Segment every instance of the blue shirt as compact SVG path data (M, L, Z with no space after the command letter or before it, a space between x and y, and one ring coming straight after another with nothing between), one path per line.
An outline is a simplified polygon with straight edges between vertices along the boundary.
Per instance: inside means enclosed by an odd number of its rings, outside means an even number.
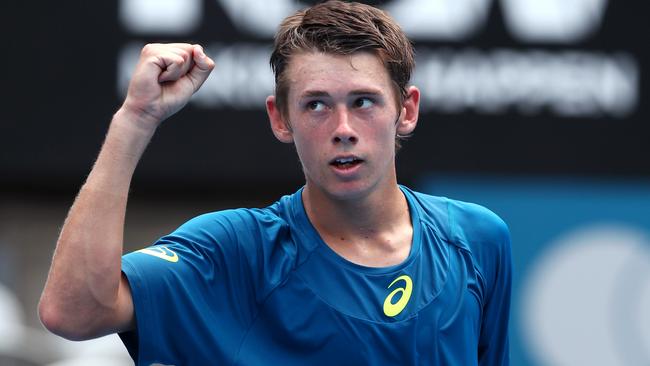
M396 266L377 268L361 266L345 260L325 244L308 219L301 198L302 190L262 209L237 209L205 214L191 220L151 247L123 256L123 270L130 284L134 303L137 329L120 335L137 364L200 365L508 365L508 327L511 281L510 233L503 221L481 206L423 194L401 187L408 202L413 228L412 246L408 258Z

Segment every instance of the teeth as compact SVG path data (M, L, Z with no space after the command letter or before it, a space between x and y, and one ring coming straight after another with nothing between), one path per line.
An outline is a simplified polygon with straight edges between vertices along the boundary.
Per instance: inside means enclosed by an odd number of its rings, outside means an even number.
M351 157L349 158L337 159L336 162L340 164L352 163L355 159Z

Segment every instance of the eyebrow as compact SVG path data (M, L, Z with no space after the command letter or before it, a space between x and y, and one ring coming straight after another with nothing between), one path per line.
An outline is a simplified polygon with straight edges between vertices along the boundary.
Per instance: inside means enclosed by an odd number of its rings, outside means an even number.
M358 89L350 92L349 95L355 96L360 95L373 95L377 96L382 94L380 90L372 89ZM329 97L330 95L328 92L319 90L308 90L301 95L301 98L320 97Z
M302 92L301 98L318 97L330 96L328 95L330 94L324 91L313 90L309 90L303 93Z

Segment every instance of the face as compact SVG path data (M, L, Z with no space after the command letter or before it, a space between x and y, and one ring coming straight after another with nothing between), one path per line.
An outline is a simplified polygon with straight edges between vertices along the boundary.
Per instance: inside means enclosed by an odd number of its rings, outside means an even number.
M267 107L273 131L277 138L284 142L295 144L305 174L307 191L321 193L336 199L350 199L362 197L396 185L395 166L395 137L397 133L408 134L416 127L419 91L413 87L408 89L408 98L399 106L388 72L378 57L371 53L361 52L350 55L338 55L310 52L294 55L286 71L289 84L287 115L281 115L272 95L267 100Z

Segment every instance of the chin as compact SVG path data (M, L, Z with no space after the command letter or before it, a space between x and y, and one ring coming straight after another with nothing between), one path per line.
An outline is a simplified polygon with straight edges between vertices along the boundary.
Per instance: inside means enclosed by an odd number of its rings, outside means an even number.
M362 199L370 195L373 191L373 185L366 182L354 181L356 182L341 182L322 188L323 192L332 199L339 201L346 201Z

